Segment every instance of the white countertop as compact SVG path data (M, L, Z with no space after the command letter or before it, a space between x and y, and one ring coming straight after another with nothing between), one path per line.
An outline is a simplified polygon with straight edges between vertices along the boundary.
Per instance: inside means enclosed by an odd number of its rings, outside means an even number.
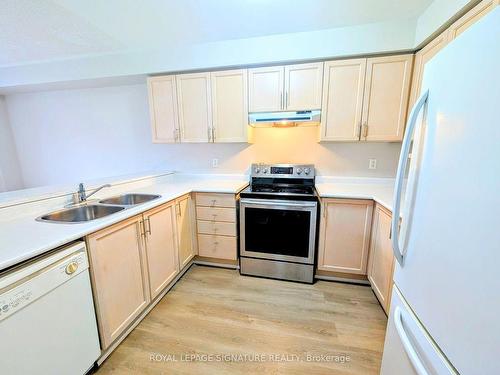
M390 178L342 178L318 177L316 180L316 189L320 197L325 198L344 198L367 199L371 199L385 207L391 211L393 210L394 179Z
M24 204L7 208L5 213L0 212L0 271L23 261L42 254L53 249L113 224L138 214L190 192L204 192L237 193L248 185L248 179L243 176L234 176L186 175L173 175L164 182L118 192L104 189L96 195L97 200L126 192L160 194L161 198L119 212L103 218L83 223L73 223L69 224L40 222L34 219L40 215L62 208L63 204L59 206L48 209L46 204L28 208Z
M62 208L68 199L68 195L49 198L45 195L39 202L17 204L0 209L0 271L4 269L39 255L118 222L138 214L190 192L202 192L237 193L248 185L248 177L241 175L166 174L155 176L150 176L146 179L136 179L128 183L121 182L108 189L104 189L95 195L97 200L124 193L141 193L160 194L161 198L122 211L103 218L83 223L65 224L35 221L36 217ZM394 180L387 178L362 178L316 177L316 188L321 198L347 198L372 199L392 211L393 186Z

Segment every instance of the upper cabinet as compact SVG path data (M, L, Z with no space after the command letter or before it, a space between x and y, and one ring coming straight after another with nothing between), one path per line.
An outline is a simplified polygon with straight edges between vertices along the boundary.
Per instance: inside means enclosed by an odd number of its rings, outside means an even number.
M282 66L276 67L269 67L250 69L248 70L249 92L249 112L255 112L278 111L283 110L284 73L284 70Z
M362 113L363 95L366 67L366 59L351 59L349 60L330 61L325 63L323 89L323 108L321 118L321 140L326 141L358 141L360 136L361 119Z
M210 82L210 73L196 73L192 74L184 74L176 76L179 111L180 136L182 142L207 142L211 141L212 127L212 116Z
M399 55L393 56L371 58L367 59L362 121L361 139L368 141L401 141L403 137L405 124L411 78L413 55Z
M493 9L500 4L500 0L483 0L468 12L449 27L447 31L449 41L454 39L463 32L474 23Z
M283 111L288 110L292 111L321 109L322 87L323 63L315 63L248 69L249 90L249 112Z
M211 85L213 125L212 140L215 142L247 142L248 114L248 97L247 70L241 69L239 70L220 71L211 73Z
M173 74L169 76L149 77L147 81L148 85L148 90L150 111L153 143L173 143L179 141L179 135L178 113L175 77Z
M401 141L403 136L408 102L413 55L396 55L391 56L362 59L343 60L326 62L323 87L323 102L320 141Z

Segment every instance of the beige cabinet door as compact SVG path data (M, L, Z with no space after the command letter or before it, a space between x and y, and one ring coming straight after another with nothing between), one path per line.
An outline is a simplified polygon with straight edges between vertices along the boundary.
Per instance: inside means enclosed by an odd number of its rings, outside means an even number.
M148 77L147 81L148 87L149 102L152 134L152 139L154 143L174 143L179 141L179 132L178 115L177 98L175 76L170 76Z
M176 209L177 225L179 257L179 266L181 270L188 264L195 255L195 251L193 238L194 234L193 228L192 201L189 194L182 197L176 200Z
M175 277L179 271L179 267L175 215L174 202L171 202L149 211L144 214L144 225L145 231L147 260L151 298L154 299Z
M285 89L284 106L286 110L293 111L321 109L323 74L323 62L315 63L288 65L284 66L284 79Z
M207 142L211 141L212 121L211 104L210 73L196 73L194 74L182 74L176 76L179 113L180 137L182 142Z
M448 42L447 35L447 30L433 40L423 48L415 54L415 58L412 78L410 98L407 112L409 113L419 96L422 82L425 65L441 50L446 46Z
M368 58L367 63L363 103L362 130L361 139L367 141L401 141L403 137L407 110L412 66L413 59L413 55L397 55L384 57Z
M389 211L377 204L374 211L368 268L368 278L375 293L386 313L389 311L389 304L392 291L392 284L394 261L390 236L391 230L391 214Z
M360 136L364 84L366 68L366 59L351 59L325 62L323 85L323 101L321 121L321 132L320 141L358 141Z
M249 69L248 72L249 111L252 112L280 111L284 109L284 70L283 66L278 66L274 67L268 67Z
M137 216L89 235L87 239L96 309L102 346L105 350L129 325L143 311L150 301L150 297L147 278L146 258L142 238L141 216Z
M318 261L318 268L319 270L366 275L367 262L369 247L373 201L369 200L337 199L322 199L322 215L320 225L320 231Z
M482 17L488 13L496 7L500 3L499 0L483 0L463 16L454 23L448 28L448 40L450 41L454 39Z
M248 100L247 69L241 69L239 70L234 70L215 72L211 73L212 112L213 118L213 141L222 143L225 142L247 142L248 112Z

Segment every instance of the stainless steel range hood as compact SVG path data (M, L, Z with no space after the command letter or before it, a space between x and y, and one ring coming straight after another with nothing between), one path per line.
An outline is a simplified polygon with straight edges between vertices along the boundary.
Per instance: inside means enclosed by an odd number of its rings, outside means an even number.
M271 112L249 113L249 125L253 127L286 127L303 125L314 126L319 124L321 117L321 110L310 110L308 111L298 111L276 112Z

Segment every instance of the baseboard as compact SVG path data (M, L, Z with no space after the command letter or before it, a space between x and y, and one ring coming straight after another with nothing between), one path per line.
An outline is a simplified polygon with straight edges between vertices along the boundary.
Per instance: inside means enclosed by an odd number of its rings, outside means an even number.
M204 257L196 256L194 259L194 264L201 265L217 267L221 268L236 269L240 269L238 260L221 259L217 258Z
M319 275L315 275L315 279L327 281L343 282L357 284L369 286L370 284L368 280L356 279L351 278L347 278L332 276Z

